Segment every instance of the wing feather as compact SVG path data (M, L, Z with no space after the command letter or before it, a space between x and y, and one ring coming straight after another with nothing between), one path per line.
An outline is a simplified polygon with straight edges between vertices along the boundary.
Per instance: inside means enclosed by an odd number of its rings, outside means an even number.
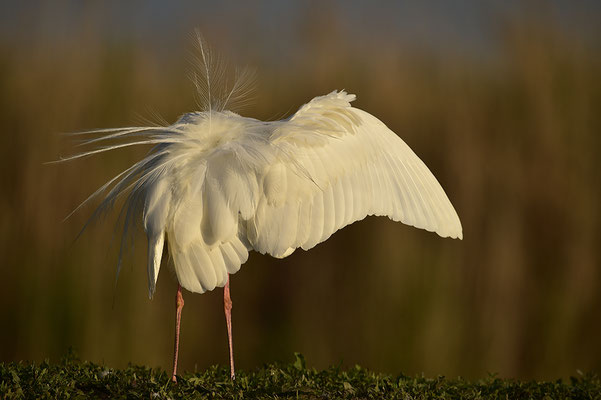
M337 230L335 226L335 206L334 199L333 188L330 183L324 190L323 196L324 206L324 217L323 232L321 237L319 241L321 242L327 240L331 234Z
M186 253L190 268L194 271L196 277L202 288L202 291L213 290L217 284L217 278L214 266L211 259L208 254L208 248L200 241L196 241L191 243ZM183 282L181 286L185 286Z
M344 218L345 214L345 198L344 194L342 181L340 177L336 177L333 181L332 185L334 202L333 208L334 218L334 229L336 230L340 229L343 225Z
M323 233L324 213L323 197L323 193L321 190L317 190L312 200L312 211L310 219L306 222L310 224L309 233L307 240L300 245L305 251L313 247L320 242L320 239Z
M153 297L160 268L164 244L164 233L170 209L171 196L171 192L168 181L161 176L152 181L149 181L143 215L144 227L148 236L148 264L147 268L148 272L149 298Z
M212 264L212 268L215 272L216 281L216 285L221 287L225 285L227 281L227 271L224 259L220 247L213 247L208 253Z

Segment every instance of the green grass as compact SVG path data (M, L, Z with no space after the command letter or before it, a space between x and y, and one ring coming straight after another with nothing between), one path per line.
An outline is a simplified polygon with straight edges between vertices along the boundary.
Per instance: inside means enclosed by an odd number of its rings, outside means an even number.
M289 364L271 364L251 372L239 371L235 382L230 381L228 368L214 366L203 372L183 374L177 384L172 384L166 371L137 366L130 366L123 370L116 370L92 363L79 361L71 355L55 365L46 361L40 364L28 363L0 363L0 399L34 398L92 398L111 399L126 398L161 399L180 398L253 399L257 398L274 399L300 398L305 399L360 398L379 399L383 398L406 399L601 399L601 383L596 375L583 375L566 382L560 380L552 382L524 382L500 379L493 376L474 382L459 379L412 377L403 375L393 376L372 372L357 366L348 370L332 367L323 371L307 368L303 357L297 354L294 362Z

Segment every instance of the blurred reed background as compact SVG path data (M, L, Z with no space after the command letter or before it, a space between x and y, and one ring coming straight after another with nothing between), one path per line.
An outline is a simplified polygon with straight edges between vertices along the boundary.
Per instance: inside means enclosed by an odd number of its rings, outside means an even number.
M176 282L171 267L163 266L154 300L147 300L145 236L140 232L132 256L127 258L115 291L114 282L119 245L115 213L89 227L77 241L75 237L94 209L89 205L65 222L61 220L94 190L146 151L131 149L56 166L43 163L78 151L74 142L58 133L153 122L160 116L170 122L196 107L193 87L188 78L192 28L198 27L213 47L234 65L250 65L258 70L256 100L242 114L268 120L288 115L314 96L343 88L358 95L355 105L374 114L405 139L439 178L463 221L465 240L452 241L381 218L370 218L346 228L309 252L299 251L282 261L252 253L249 262L232 279L234 338L237 366L250 369L272 360L289 360L295 350L304 353L310 366L358 365L393 373L481 377L489 371L516 378L556 378L601 368L601 178L601 84L600 7L593 2L473 2L377 3L364 10L361 2L262 2L164 5L159 2L18 2L3 5L0 50L0 121L2 125L0 235L2 275L0 282L0 361L58 359L72 345L82 358L120 368L129 362L169 368L171 362ZM221 290L203 295L184 295L181 368L189 370L227 361L227 352Z

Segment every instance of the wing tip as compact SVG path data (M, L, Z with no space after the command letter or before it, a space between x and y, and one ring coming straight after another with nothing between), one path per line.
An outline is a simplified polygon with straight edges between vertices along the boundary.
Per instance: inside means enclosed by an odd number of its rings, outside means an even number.
M443 238L447 238L463 240L463 231L461 225L457 226L455 226L448 229L436 229L435 231L439 236Z

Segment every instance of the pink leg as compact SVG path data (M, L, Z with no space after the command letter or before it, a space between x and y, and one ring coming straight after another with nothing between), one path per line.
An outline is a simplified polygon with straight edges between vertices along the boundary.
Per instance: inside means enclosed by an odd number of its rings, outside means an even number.
M224 308L226 320L228 337L229 351L230 363L231 379L234 380L235 378L234 360L233 355L233 343L232 339L231 318L232 302L230 297L229 276L226 284L224 288Z
M180 328L181 314L184 303L181 286L178 283L178 290L176 296L176 324L175 337L174 362L172 378L172 382L176 383L177 381L176 374L177 370L178 356L179 338Z

